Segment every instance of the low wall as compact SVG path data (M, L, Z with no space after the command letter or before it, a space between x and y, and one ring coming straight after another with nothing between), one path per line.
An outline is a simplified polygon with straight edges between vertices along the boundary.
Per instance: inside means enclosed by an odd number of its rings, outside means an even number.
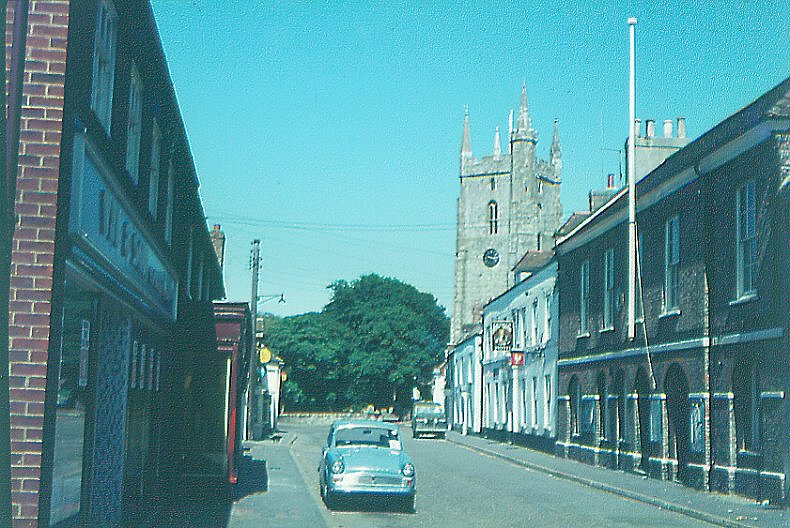
M380 415L358 412L359 413L339 412L290 412L279 415L279 422L284 423L293 422L302 423L329 424L336 420L360 419L383 420Z

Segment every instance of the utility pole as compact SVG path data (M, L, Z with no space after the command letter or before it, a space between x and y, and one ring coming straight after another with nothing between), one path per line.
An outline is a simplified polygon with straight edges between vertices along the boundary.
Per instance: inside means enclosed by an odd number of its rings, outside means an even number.
M250 358L249 370L247 426L247 439L256 439L255 429L257 428L261 418L259 411L258 382L259 372L257 346L257 315L258 293L260 262L260 239L255 239L252 244L250 267L252 271L252 283L250 303L250 309L253 326L253 334L254 350Z
M24 74L28 10L28 0L15 0L8 96L6 92L6 73L5 62L0 75L0 82L3 88L0 92L0 159L0 362L0 526L12 526L12 515L10 436L9 365L9 322L8 311L12 247L15 222L15 205L20 123ZM5 27L8 2L0 2L0 19ZM8 45L4 34L4 53Z

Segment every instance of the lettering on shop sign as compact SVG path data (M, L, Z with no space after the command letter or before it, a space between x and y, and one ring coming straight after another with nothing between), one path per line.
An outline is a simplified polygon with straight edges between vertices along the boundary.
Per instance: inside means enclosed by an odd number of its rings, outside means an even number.
M175 318L177 282L156 250L156 243L133 212L133 206L126 204L121 191L111 184L112 178L102 169L97 156L82 135L75 137L74 166L75 184L72 194L72 205L70 223L71 231L87 242L93 251L99 253L103 261L118 272L125 280L171 319Z

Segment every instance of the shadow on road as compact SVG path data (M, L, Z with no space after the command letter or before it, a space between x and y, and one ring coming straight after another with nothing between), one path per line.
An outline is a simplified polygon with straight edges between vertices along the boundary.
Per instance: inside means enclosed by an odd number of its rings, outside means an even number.
M332 505L332 509L337 511L352 512L385 513L415 513L408 502L390 498L378 497L358 496L360 497L344 497L341 499L336 499Z

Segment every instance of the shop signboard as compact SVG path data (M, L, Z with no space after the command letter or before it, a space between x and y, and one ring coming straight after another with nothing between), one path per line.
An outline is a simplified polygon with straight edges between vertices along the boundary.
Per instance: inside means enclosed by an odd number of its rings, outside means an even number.
M131 199L109 175L111 170L101 162L101 158L81 133L75 136L72 200L70 223L70 231L84 252L114 277L120 277L123 289L129 289L145 301L145 305L152 305L168 318L174 320L176 315L177 283L175 275L158 249L151 232L144 224Z
M498 352L511 352L513 341L513 325L512 321L502 320L497 321L493 321L491 326L492 350Z

